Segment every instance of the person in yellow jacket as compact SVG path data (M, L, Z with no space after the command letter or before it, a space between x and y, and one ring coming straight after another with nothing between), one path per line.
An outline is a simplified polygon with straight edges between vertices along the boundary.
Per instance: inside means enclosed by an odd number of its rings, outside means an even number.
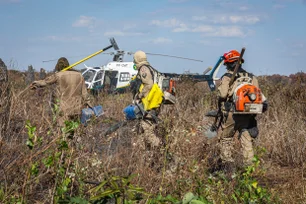
M145 97L147 97L151 90L154 85L154 71L150 64L147 60L146 53L142 51L137 51L134 55L134 63L137 68L138 72L137 74L137 78L140 79L143 87L142 88L135 96L134 99L136 103L141 103ZM155 122L154 116L156 116L157 117L159 112L159 108L155 108L148 111L148 115L147 113L140 122L140 125L144 132L143 133L145 137L144 140L151 145L151 146L156 147L160 145L160 140L155 134L156 120Z
M64 126L65 120L78 120L80 116L82 108L89 106L92 107L90 103L90 98L86 88L85 81L81 73L77 71L71 69L66 71L61 71L65 68L69 66L69 63L67 59L61 56L58 61L55 68L55 73L43 80L35 81L29 86L33 89L40 88L55 84L55 90L53 90L52 103L59 99L59 115L58 122L60 126Z

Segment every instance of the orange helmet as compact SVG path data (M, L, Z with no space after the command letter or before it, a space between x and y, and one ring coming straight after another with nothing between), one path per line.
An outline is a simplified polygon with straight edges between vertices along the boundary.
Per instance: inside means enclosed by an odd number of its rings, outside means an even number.
M225 52L223 56L224 60L224 64L233 62L237 61L240 55L240 53L236 50L232 50L226 53ZM244 61L244 59L241 59L242 64Z

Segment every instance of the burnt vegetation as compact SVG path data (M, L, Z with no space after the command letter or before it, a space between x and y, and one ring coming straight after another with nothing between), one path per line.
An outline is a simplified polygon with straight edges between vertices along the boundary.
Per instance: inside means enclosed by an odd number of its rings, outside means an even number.
M208 171L218 162L218 153L217 138L209 139L205 136L205 131L213 121L204 117L205 113L216 108L216 93L210 92L207 83L195 83L191 81L179 82L177 88L177 105L163 105L160 116L162 120L155 131L164 143L158 148L154 149L147 148L143 138L135 133L137 121L133 121L105 138L104 133L107 128L124 118L122 110L131 103L132 93L112 95L100 94L92 98L94 105L101 104L105 112L103 116L90 121L87 127L67 121L66 126L62 131L55 125L56 111L51 109L50 100L51 88L33 91L26 88L27 79L25 74L18 71L8 70L8 80L1 84L1 120L4 125L1 129L0 152L0 203L7 203L115 203L191 203L195 201L206 203L247 203L253 201L257 203L303 203L306 199L305 186L306 136L306 74L301 72L288 76L273 75L259 77L260 86L270 104L268 111L258 117L260 134L255 144L256 159L253 166L240 172L231 177L227 177L221 173L212 174ZM241 159L239 140L235 143L237 167L240 165ZM72 130L76 130L73 137L68 136ZM35 73L35 78L39 80L39 73ZM3 97L4 92L8 98Z

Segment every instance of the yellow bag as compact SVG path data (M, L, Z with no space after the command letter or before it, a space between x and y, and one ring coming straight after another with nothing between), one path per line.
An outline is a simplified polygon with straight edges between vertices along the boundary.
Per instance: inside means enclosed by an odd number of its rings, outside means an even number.
M142 102L144 107L144 110L150 110L154 108L158 108L161 105L163 98L164 95L162 91L156 83L154 83L149 93L148 93L146 97L142 98ZM143 85L142 83L139 89L139 93L143 88Z

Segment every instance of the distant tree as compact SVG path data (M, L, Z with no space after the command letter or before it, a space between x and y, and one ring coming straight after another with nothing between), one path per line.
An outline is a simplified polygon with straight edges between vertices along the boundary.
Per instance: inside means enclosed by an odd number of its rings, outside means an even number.
M302 72L295 73L297 74L292 74L289 76L292 81L302 83L306 83L306 73L301 71Z
M46 73L45 69L41 68L40 71L40 80L42 80L46 78Z
M26 78L26 84L28 85L32 83L35 79L35 72L34 74L35 70L34 70L32 65L30 65L29 64L27 73Z

